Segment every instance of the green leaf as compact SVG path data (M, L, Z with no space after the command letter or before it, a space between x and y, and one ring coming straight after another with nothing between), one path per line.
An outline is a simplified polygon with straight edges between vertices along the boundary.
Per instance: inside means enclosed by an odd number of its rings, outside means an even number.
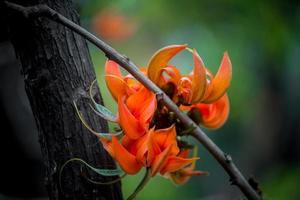
M122 136L123 135L123 131L118 131L120 132L112 133L99 133L97 132L93 133L100 137L104 137L105 138L111 140L113 135L117 137L118 138Z
M95 103L96 110L90 105L92 109L93 109L96 114L105 119L112 122L116 122L118 121L117 118L110 110L103 106L97 103Z
M62 173L65 167L70 163L76 161L84 165L95 172L96 173L103 176L117 176L123 174L122 176L114 180L106 182L97 182L86 177L88 181L89 181L95 184L105 185L109 185L119 181L126 176L126 172L124 175L124 173L119 167L115 169L104 169L96 168L90 165L86 162L80 158L71 158L64 163L60 169L59 174L59 186L61 190L63 189L62 186L61 182L62 178Z
M101 169L93 168L92 170L97 173L103 176L115 176L120 175L124 172L122 170L118 168L116 169Z
M80 158L74 158L70 159L64 163L60 171L60 176L62 172L65 167L68 163L76 161L79 162L95 172L96 173L103 176L115 176L120 175L124 172L119 168L113 169L106 169L96 168L92 166L85 161Z
M113 169L105 169L97 168L93 167L84 161L80 159L76 160L79 161L92 170L98 174L104 176L115 176L120 175L124 172L119 168Z

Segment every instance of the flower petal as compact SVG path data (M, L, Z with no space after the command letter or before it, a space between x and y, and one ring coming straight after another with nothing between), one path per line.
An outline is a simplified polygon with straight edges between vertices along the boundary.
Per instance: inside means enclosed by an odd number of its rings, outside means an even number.
M161 152L161 151L158 144L156 143L155 139L155 135L154 128L153 128L147 133L148 137L147 146L148 147L147 162L148 166L152 166L151 165L153 162L156 156L158 156Z
M230 85L230 84L232 77L232 67L230 59L227 53L228 52L225 52L220 66L218 71L216 75L211 82L212 90L206 99L204 99L204 103L209 103L213 102L217 100L224 95L227 89Z
M142 165L138 163L135 156L130 153L120 144L115 136L113 136L112 139L112 147L114 151L114 153L113 158L118 162L120 166L126 173L131 174L135 174L141 169Z
M110 157L114 157L115 153L114 155L114 149L113 149L111 140L110 140L106 138L100 137L99 140L100 140L102 144L104 149L112 156Z
M155 136L154 137L156 142L163 151L165 149L172 145L172 148L170 152L170 155L177 155L179 151L179 149L177 145L176 134L176 130L175 125L172 125L171 127L164 129L159 129L154 132ZM174 144L176 145L173 145Z
M182 185L186 183L191 177L192 176L199 176L208 175L208 172L202 171L194 171L190 167L182 169L181 169L177 171L170 173L170 177L173 182L178 185Z
M154 161L153 162L151 166L151 176L155 176L157 172L159 172L165 164L168 159L168 157L172 147L175 144L173 144L169 146L165 149L158 155L156 156Z
M121 96L134 93L133 92L133 91L126 82L125 82L120 70L118 64L111 60L107 60L105 66L105 78L107 86L114 99L117 101L118 97Z
M124 132L125 135L132 139L137 139L145 134L145 129L136 118L132 114L127 107L124 102L125 97L119 97L118 100L118 105L119 119L119 123Z
M192 81L190 76L183 76L179 81L177 87L177 91L178 89L177 93L178 93L177 95L182 97L184 100L184 102L188 103L190 100L190 98L192 94L191 89L192 91Z
M166 85L166 84L171 82L172 83L175 85L177 85L179 80L181 77L180 71L174 66L170 65L166 65L168 66L161 68L159 75L158 82L155 83L160 87L162 87Z
M144 165L148 167L151 166L152 162L154 161L155 157L161 153L161 151L158 145L154 140L154 130L152 127L143 137L143 141L139 147L137 153L137 160L144 164Z
M182 149L178 155L178 157L187 158L190 152L190 150L188 149L183 149L183 151Z
M194 67L192 77L192 87L191 85L192 95L191 94L190 97L189 103L193 104L198 102L203 98L206 88L206 70L204 66L203 62L201 58L198 54L194 48L193 53L194 63Z
M226 121L228 119L230 107L229 99L226 93L219 99L211 104L198 104L194 106L200 111L201 115L200 125L201 124L208 128L215 129L220 128Z
M184 158L175 156L170 156L164 166L160 172L162 175L168 172L174 172L190 164L194 161L200 158L194 157L196 158Z
M165 73L164 72L168 74L169 77L164 77L165 82L171 82L176 85L177 85L178 82L181 76L180 72L175 66L169 65L161 69L161 74Z
M142 87L139 91L132 95L130 95L126 101L126 103L128 107L131 112L141 123L144 127L145 128L147 128L147 126L151 119L156 109L156 98L155 94L150 91L146 88Z
M153 81L153 82L157 84L159 82L159 78L161 73L161 69L167 66L170 59L172 58L178 53L183 50L188 46L186 45L171 45L158 50L152 57L148 65L148 71L147 71L149 79Z
M123 79L123 77L119 68L118 64L115 62L111 60L107 60L105 64L105 74L108 75L113 75L118 77L122 79Z
M139 151L140 145L140 139L138 140L134 140L129 137L126 135L124 135L122 139L122 144L124 147L125 148L132 154L136 156L138 149ZM142 137L143 138L145 135Z
M111 94L116 101L118 100L118 97L133 93L133 92L128 86L124 80L117 76L113 75L106 75L105 78L107 86Z

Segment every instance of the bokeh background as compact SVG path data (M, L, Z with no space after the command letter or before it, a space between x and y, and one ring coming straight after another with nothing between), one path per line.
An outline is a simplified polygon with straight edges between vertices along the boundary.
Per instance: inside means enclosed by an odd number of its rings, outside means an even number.
M112 45L115 49L131 58L139 66L146 66L149 59L156 50L170 44L187 44L192 48L196 48L206 65L216 74L224 51L228 51L233 65L233 78L229 93L231 108L230 116L227 123L220 129L216 131L205 130L210 137L226 152L231 154L238 166L246 176L255 178L264 194L265 199L280 200L296 200L300 199L300 73L300 1L258 0L245 1L235 0L196 0L182 1L166 0L162 1L156 0L148 1L126 0L75 0L81 19L82 25ZM238 199L240 193L234 186L230 186L228 176L208 152L199 144L199 155L201 159L197 164L197 169L211 172L209 176L192 178L186 185L176 186L168 180L158 176L152 180L140 194L137 198L142 200L163 199ZM90 50L101 90L106 106L115 111L116 106L105 86L103 75L103 70L105 58L102 52L90 44ZM182 72L189 73L193 66L192 57L188 52L183 52L171 62L180 68ZM136 176L128 176L121 182L125 198L135 189L142 176L143 172ZM40 156L36 153L31 158L33 163L39 163ZM37 152L39 147L32 146L31 152ZM16 143L21 143L22 139L17 139ZM24 191L25 196L31 196ZM28 170L34 170L28 166Z

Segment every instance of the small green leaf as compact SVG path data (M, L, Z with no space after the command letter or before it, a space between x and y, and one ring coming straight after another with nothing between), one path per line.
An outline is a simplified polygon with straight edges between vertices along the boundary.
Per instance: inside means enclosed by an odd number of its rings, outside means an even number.
M110 110L103 106L97 103L95 103L96 110L90 105L92 109L93 109L96 114L105 119L112 122L117 122L117 118Z
M96 78L91 84L89 88L89 93L91 100L95 106L97 108L95 109L91 104L90 106L96 114L105 119L112 122L117 122L117 117L108 109L100 104L97 103L93 97L93 90L92 92L95 83L97 82Z
M106 169L96 168L92 166L85 161L80 158L74 158L70 159L64 163L60 171L60 176L64 168L68 163L76 161L84 165L95 172L96 173L103 176L115 176L120 175L124 172L119 168L113 169Z
M123 174L122 176L114 180L106 182L97 182L86 177L88 181L89 181L95 184L105 185L109 185L119 181L126 176L126 172L124 175L124 173L119 167L115 169L102 169L96 168L90 165L86 162L80 158L72 158L68 160L61 166L59 173L59 186L61 190L63 190L62 185L62 181L61 183L62 177L62 173L65 167L70 163L76 161L84 165L95 172L96 173L103 176L117 176Z
M93 168L92 170L99 174L103 176L115 176L120 175L124 172L122 170L117 168L118 169L101 169Z
M113 135L117 137L118 138L123 135L123 132L121 131L114 133L101 133L95 132L95 133L97 136L105 138L111 140Z

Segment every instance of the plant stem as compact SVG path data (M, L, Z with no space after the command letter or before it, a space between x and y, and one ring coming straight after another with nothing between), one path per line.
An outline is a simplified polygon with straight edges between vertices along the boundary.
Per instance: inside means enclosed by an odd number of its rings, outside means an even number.
M151 177L151 170L152 169L148 168L147 167L146 172L142 180L138 186L135 190L127 199L128 200L133 200L137 195L145 186L147 184Z
M248 199L254 200L258 200L262 199L256 191L251 186L233 162L231 156L225 153L202 131L185 113L181 112L175 103L156 85L138 70L137 66L126 56L119 53L114 49L103 41L98 38L80 26L71 21L52 9L45 5L40 5L25 7L9 2L4 2L8 7L23 14L27 18L44 16L65 26L84 37L104 52L107 58L116 62L117 63L131 74L146 87L157 95L157 100L162 102L168 109L174 113L185 126L186 128L195 127L191 134L194 138L202 144L219 163L229 175L231 184L235 185L240 188L240 189Z

